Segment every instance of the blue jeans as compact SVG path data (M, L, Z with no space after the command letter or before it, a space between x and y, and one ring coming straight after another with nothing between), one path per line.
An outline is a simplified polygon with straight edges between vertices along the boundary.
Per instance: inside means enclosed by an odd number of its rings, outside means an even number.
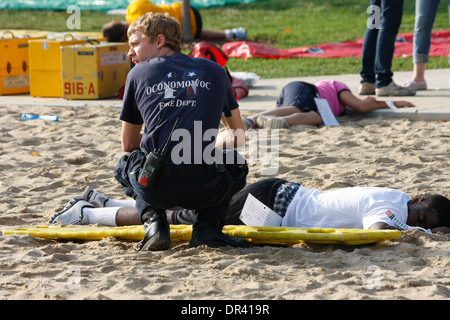
M429 60L429 55L431 38L431 34L436 15L440 0L416 0L415 17L415 23L414 36L413 47L413 63L427 63Z
M379 6L381 15L379 28L366 28L363 45L362 54L362 69L360 73L362 78L360 83L365 82L375 83L377 88L387 86L392 80L393 74L391 70L393 57L395 46L395 42L401 22L403 13L403 6L404 0L371 0L371 5Z

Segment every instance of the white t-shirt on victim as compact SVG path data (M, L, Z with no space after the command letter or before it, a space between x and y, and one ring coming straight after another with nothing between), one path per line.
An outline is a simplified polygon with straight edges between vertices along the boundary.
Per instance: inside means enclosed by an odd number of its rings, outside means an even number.
M358 229L369 229L374 223L383 222L393 227L397 227L385 213L389 210L398 218L403 222L406 223L408 215L408 210L407 203L411 200L408 195L400 191L388 188L368 187L355 187L326 191L321 191L300 186L300 187L288 207L282 222L283 227L329 228Z

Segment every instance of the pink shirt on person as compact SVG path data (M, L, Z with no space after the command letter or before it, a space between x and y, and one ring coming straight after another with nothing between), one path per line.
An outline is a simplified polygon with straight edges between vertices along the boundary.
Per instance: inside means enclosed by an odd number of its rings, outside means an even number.
M315 83L317 89L320 97L327 100L332 111L335 116L342 114L345 109L345 105L339 101L338 95L341 91L346 90L350 91L347 85L341 82L333 80L323 80Z

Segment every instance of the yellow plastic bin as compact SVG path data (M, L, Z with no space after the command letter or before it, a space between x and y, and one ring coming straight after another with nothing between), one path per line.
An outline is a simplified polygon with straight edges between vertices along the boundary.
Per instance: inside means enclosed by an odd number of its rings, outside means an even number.
M0 36L0 95L7 95L28 93L30 91L29 70L29 40L35 40L44 38L46 37L32 37L25 35L17 37L10 31L4 31Z
M116 43L108 42L88 41L88 43L68 46L61 46L62 95L66 99L96 99L111 98L116 96L125 83L127 75L130 70L130 60L127 55L129 48L128 44L124 42Z

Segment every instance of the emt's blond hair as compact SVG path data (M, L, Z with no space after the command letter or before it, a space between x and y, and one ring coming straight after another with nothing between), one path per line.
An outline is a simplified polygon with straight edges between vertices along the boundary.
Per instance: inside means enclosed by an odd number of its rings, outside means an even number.
M159 34L164 35L166 40L166 46L176 52L181 52L182 34L181 27L177 19L172 17L167 14L149 12L145 14L136 20L132 22L128 29L128 39L134 33L141 30L149 39L152 42L154 42Z

